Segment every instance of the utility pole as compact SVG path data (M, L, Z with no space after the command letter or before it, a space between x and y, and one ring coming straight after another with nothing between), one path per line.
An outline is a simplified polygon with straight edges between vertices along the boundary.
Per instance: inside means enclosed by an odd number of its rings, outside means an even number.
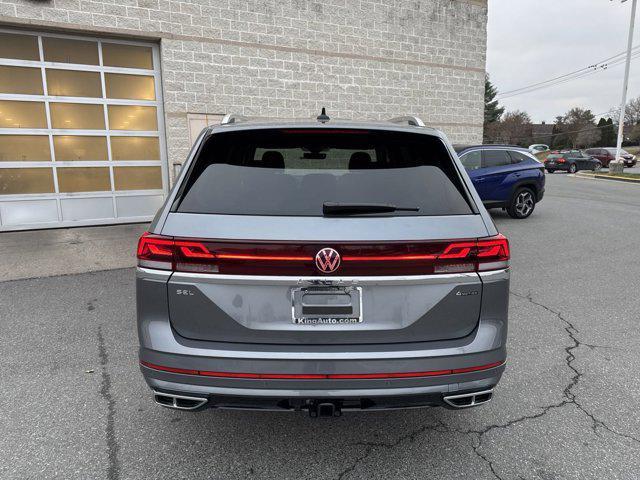
M626 59L625 71L623 85L622 98L620 110L619 126L615 159L610 163L609 170L610 173L621 173L623 170L624 164L620 156L622 145L624 129L624 125L626 106L626 101L631 58L635 19L636 14L637 0L632 0L632 5ZM622 3L626 2L628 0L622 0Z

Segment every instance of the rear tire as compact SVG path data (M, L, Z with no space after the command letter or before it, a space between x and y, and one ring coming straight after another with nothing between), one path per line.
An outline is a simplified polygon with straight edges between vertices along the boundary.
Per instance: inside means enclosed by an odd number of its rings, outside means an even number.
M601 170L602 166L602 164L600 163L596 163L594 167L594 171L596 171L596 172L600 170Z
M578 171L577 167L575 163L572 163L569 167L569 173L574 174Z
M513 196L510 204L506 211L511 218L518 219L524 219L531 215L535 208L535 193L530 188L524 187L517 190L516 191Z
M555 171L555 169L547 169L547 171L549 174L553 174Z

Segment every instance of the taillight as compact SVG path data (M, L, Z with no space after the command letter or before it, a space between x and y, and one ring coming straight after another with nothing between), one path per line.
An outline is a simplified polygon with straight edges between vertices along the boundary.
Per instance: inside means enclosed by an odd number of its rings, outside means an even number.
M454 241L418 242L396 242L365 244L348 243L336 244L332 242L300 244L281 243L221 242L216 241L183 239L146 233L140 238L137 251L138 265L142 267L185 272L217 273L235 275L255 275L312 276L324 275L317 267L315 259L320 250L329 246L341 254L341 266L331 275L356 276L415 275L475 272L507 268L510 256L508 240L502 235L486 238Z
M496 236L486 239L478 240L477 245L477 269L480 271L493 270L505 268L509 265L510 253L509 244L507 238L500 234Z
M174 243L173 239L152 234L145 232L139 240L138 244L137 253L138 265L140 266L165 270L173 270Z
M447 246L442 254L437 255L434 267L434 273L455 273L494 270L508 267L510 255L508 241L503 235L498 235L487 239L481 239L471 242L452 242Z
M557 163L564 163L567 161L563 158L561 158L557 160Z
M203 242L177 240L171 237L156 235L145 232L139 240L137 252L138 265L143 267L167 270L218 273L217 267L213 262L216 258L215 254L209 251Z

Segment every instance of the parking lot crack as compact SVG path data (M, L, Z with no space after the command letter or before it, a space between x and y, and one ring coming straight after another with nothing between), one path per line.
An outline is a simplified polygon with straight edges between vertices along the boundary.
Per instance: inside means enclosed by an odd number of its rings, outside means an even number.
M455 432L440 420L436 424L424 425L399 436L393 440L389 442L360 441L349 444L350 447L364 447L364 453L356 458L354 462L348 467L341 471L335 479L342 480L351 473L373 453L377 448L386 449L395 449L405 442L413 443L420 435L428 431L447 432Z
M101 381L99 393L106 403L107 409L106 427L105 429L107 448L107 456L108 460L107 477L108 480L118 480L120 476L120 467L118 459L118 454L119 446L116 439L114 422L115 412L115 403L111 391L111 377L108 371L108 363L109 359L101 327L98 326L97 336L98 346L98 351L101 368Z
M598 435L598 429L601 428L617 436L640 443L640 439L632 435L621 433L609 426L603 421L599 419L577 400L577 394L572 390L578 385L584 374L574 365L577 351L580 347L597 348L607 348L598 345L588 344L579 340L578 336L580 332L571 321L568 320L561 312L550 307L533 299L531 294L524 295L513 291L509 292L514 296L526 300L535 305L546 310L562 322L564 329L570 340L570 344L565 347L565 362L567 367L573 372L570 380L563 390L564 401L550 408L555 408L568 404L572 404L592 421L592 431Z

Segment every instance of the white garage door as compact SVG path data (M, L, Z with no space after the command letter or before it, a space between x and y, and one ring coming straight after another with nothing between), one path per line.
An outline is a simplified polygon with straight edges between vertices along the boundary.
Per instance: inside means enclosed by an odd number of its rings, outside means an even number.
M0 230L7 230L146 221L151 218L164 199L168 184L158 51L157 45L116 40L0 29Z

